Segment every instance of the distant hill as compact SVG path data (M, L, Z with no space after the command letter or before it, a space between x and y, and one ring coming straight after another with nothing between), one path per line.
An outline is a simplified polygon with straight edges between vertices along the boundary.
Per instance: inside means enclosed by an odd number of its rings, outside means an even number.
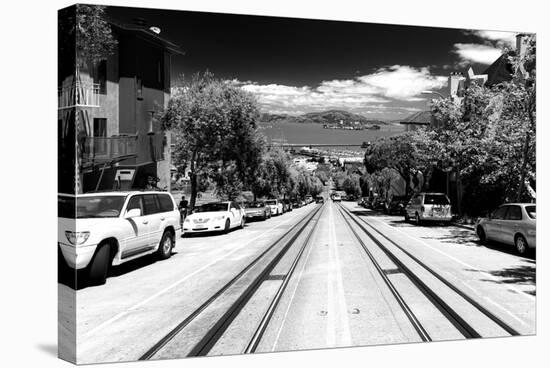
M345 123L359 122L366 125L386 125L386 122L381 120L371 119L359 114L356 114L341 110L327 110L329 111L307 113L302 115L296 115L298 116L283 114L275 114L263 113L260 118L260 122L268 122L272 123L281 122L305 123L328 124L338 124L341 120Z

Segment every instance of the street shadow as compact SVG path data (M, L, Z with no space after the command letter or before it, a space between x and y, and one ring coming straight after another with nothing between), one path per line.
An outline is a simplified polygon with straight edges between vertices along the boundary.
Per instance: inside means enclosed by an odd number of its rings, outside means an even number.
M436 236L424 236L420 238L430 240L436 240L442 243L451 244L463 245L470 246L480 246L479 242L476 236L472 230L452 227L448 227L448 234L444 235Z
M482 279L482 281L500 284L523 285L536 286L536 263L531 260L524 260L524 264L516 266L504 268L499 270L485 271L494 276L499 280L489 279ZM526 292L531 295L536 296L536 289ZM468 271L476 272L479 270L465 269Z
M39 344L35 346L37 347L37 349L50 355L54 357L57 357L58 355L58 346L55 344Z
M516 251L514 246L509 245L492 241L481 242L473 230L454 227L450 226L448 229L448 234L437 236L425 236L421 239L432 240L436 240L441 243L455 245L459 245L471 247L482 247L503 253L509 254L515 256L521 257L526 260L536 260L535 251L522 256L519 256Z
M86 276L86 269L76 270L76 271L65 265L61 265L58 269L58 282L75 290L80 290L94 286L100 286L90 282ZM126 274L149 266L159 261L159 260L156 254L150 254L127 262L117 266L110 266L107 276L107 283L110 278L114 278L122 276ZM172 251L172 257L179 253L175 251Z

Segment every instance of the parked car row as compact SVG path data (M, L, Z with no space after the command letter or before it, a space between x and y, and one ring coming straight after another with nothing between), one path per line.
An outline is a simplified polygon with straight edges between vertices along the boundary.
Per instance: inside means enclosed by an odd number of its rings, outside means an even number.
M85 272L85 278L92 284L101 284L105 282L109 267L121 264L153 253L160 259L166 259L170 257L177 238L182 234L213 232L226 233L235 228L243 228L247 220L257 218L264 220L291 211L306 204L306 200L272 199L239 203L234 201L222 201L203 204L194 208L182 223L180 212L171 194L167 192L152 191L148 192L137 191L133 192L112 192L85 194L76 196L59 194L58 199L58 247L60 267Z
M536 203L509 203L502 205L487 216L478 219L473 227L481 243L492 241L514 246L517 252L522 255L536 248ZM451 203L448 197L442 193L418 193L409 198L405 196L394 196L383 206L378 198L371 199L364 197L357 203L367 208L378 209L383 209L385 213L403 215L406 221L412 221L417 225L427 222L439 222L447 224L452 222Z

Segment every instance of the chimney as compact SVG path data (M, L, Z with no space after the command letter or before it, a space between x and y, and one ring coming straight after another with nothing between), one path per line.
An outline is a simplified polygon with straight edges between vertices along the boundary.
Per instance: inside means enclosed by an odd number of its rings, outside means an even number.
M527 39L526 34L524 34L520 33L516 35L516 50L517 56L522 57L526 54L525 53L527 46L526 37Z
M449 78L449 83L448 81L449 88L449 92L450 96L455 96L462 97L463 92L464 88L464 84L465 78L461 72L451 72Z

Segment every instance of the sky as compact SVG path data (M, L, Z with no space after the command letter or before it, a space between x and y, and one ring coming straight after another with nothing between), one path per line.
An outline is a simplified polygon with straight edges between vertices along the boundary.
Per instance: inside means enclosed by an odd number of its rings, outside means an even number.
M352 22L299 19L121 7L107 7L107 14L120 22L132 23L135 18L145 18L147 25L161 28L160 35L178 45L185 54L172 56L172 83L190 78L193 74L209 70L217 77L231 82L256 95L262 112L293 115L335 109L358 113L370 118L398 120L419 111L428 110L428 101L438 96L421 93L427 90L448 95L447 81L450 72L465 72L471 66L476 74L480 74L501 55L503 48L513 48L515 44L515 33L511 32L424 27Z

